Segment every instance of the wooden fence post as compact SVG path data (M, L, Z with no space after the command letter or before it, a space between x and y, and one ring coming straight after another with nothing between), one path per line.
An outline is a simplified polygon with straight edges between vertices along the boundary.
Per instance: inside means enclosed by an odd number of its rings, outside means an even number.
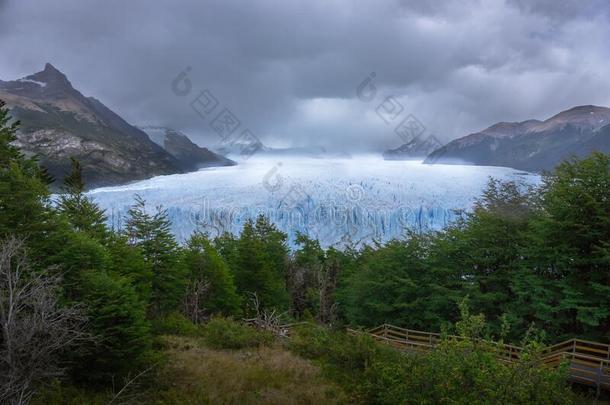
M597 400L600 396L601 392L601 388L603 371L603 362L600 362L600 366L598 370L598 372L596 384L596 403L597 401Z

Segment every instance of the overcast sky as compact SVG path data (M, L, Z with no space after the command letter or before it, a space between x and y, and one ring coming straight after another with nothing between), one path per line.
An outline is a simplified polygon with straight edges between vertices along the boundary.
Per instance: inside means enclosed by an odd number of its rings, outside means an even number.
M532 118L543 119L575 105L592 104L610 106L610 2L606 0L372 0L244 1L87 0L0 0L0 80L16 79L42 69L46 61L60 69L83 94L96 97L133 124L166 125L186 132L200 144L214 144L219 140L208 124L214 117L201 118L188 105L205 88L220 101L215 113L226 107L263 142L272 145L320 145L332 149L359 149L378 150L402 144L393 128L410 113L443 142L484 128L498 121L519 121ZM192 90L186 97L172 93L171 81L188 66ZM394 96L403 110L397 117L386 115L387 123L375 112L387 96ZM376 92L358 93L358 86L372 73Z

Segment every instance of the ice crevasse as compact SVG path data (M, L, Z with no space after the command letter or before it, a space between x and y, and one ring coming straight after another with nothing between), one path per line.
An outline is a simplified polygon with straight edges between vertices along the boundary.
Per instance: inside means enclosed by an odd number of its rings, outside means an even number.
M490 178L506 181L511 180L533 185L540 183L540 176L509 168L462 165L427 165L414 161L387 161L375 156L358 156L349 158L261 157L255 156L236 166L203 169L197 172L157 177L123 186L94 189L88 193L106 212L110 225L117 229L123 225L125 216L136 194L144 198L151 213L159 207L166 209L172 224L172 230L179 241L184 241L196 230L206 232L213 237L225 232L239 234L245 221L263 214L289 236L289 245L294 246L294 237L299 232L319 240L323 246L359 245L376 241L383 242L404 236L410 230L439 230L456 218L460 211L469 210L480 195Z

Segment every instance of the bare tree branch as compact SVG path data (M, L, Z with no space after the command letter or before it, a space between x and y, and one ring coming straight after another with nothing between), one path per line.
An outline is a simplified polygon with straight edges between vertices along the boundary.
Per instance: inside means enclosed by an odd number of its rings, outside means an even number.
M150 366L134 376L135 377L127 377L123 386L113 397L108 403L107 405L110 405L116 402L123 396L124 396L127 391L134 386L138 379L147 373L155 367L158 364L156 363Z
M205 309L203 305L208 295L210 288L210 283L205 280L197 280L188 285L184 298L183 307L184 315L194 323L197 324L205 320Z
M58 365L58 357L60 353L82 341L90 338L84 331L86 320L83 309L78 306L62 306L59 302L61 283L61 277L48 269L43 271L33 270L28 261L24 241L13 236L0 241L0 327L1 331L0 348L0 403L17 404L26 404L34 393L35 384L46 378L60 376L64 370Z
M275 309L270 312L260 308L260 303L256 292L250 293L254 311L255 311L256 317L244 319L245 322L260 329L269 331L280 337L287 337L289 332L288 328L283 325L282 321L286 314L285 312L281 313L277 312Z

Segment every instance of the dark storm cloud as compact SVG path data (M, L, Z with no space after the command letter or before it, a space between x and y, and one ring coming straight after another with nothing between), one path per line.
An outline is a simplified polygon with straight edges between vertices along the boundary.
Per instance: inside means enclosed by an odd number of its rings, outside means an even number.
M1 80L19 77L40 69L48 61L60 68L84 94L95 96L133 123L173 126L195 136L200 143L213 143L217 140L205 122L189 108L187 99L174 96L169 83L184 67L191 66L190 78L196 90L207 88L249 128L267 143L307 145L318 144L333 148L378 149L399 144L400 140L374 111L383 98L394 94L406 113L415 114L438 138L449 140L499 121L546 117L558 111L579 104L610 104L609 54L607 44L610 37L607 2L600 0L581 1L521 0L419 1L411 0L351 1L344 0L284 1L117 1L57 0L50 2L27 0L0 2L0 24ZM356 87L370 72L375 72L376 100L366 104L356 97Z
M605 0L591 0L587 1L577 0L510 0L510 3L515 5L525 12L530 12L537 13L555 19L563 21L572 19L576 16L583 16L590 17L601 14L607 14L609 10L607 8L608 2Z

